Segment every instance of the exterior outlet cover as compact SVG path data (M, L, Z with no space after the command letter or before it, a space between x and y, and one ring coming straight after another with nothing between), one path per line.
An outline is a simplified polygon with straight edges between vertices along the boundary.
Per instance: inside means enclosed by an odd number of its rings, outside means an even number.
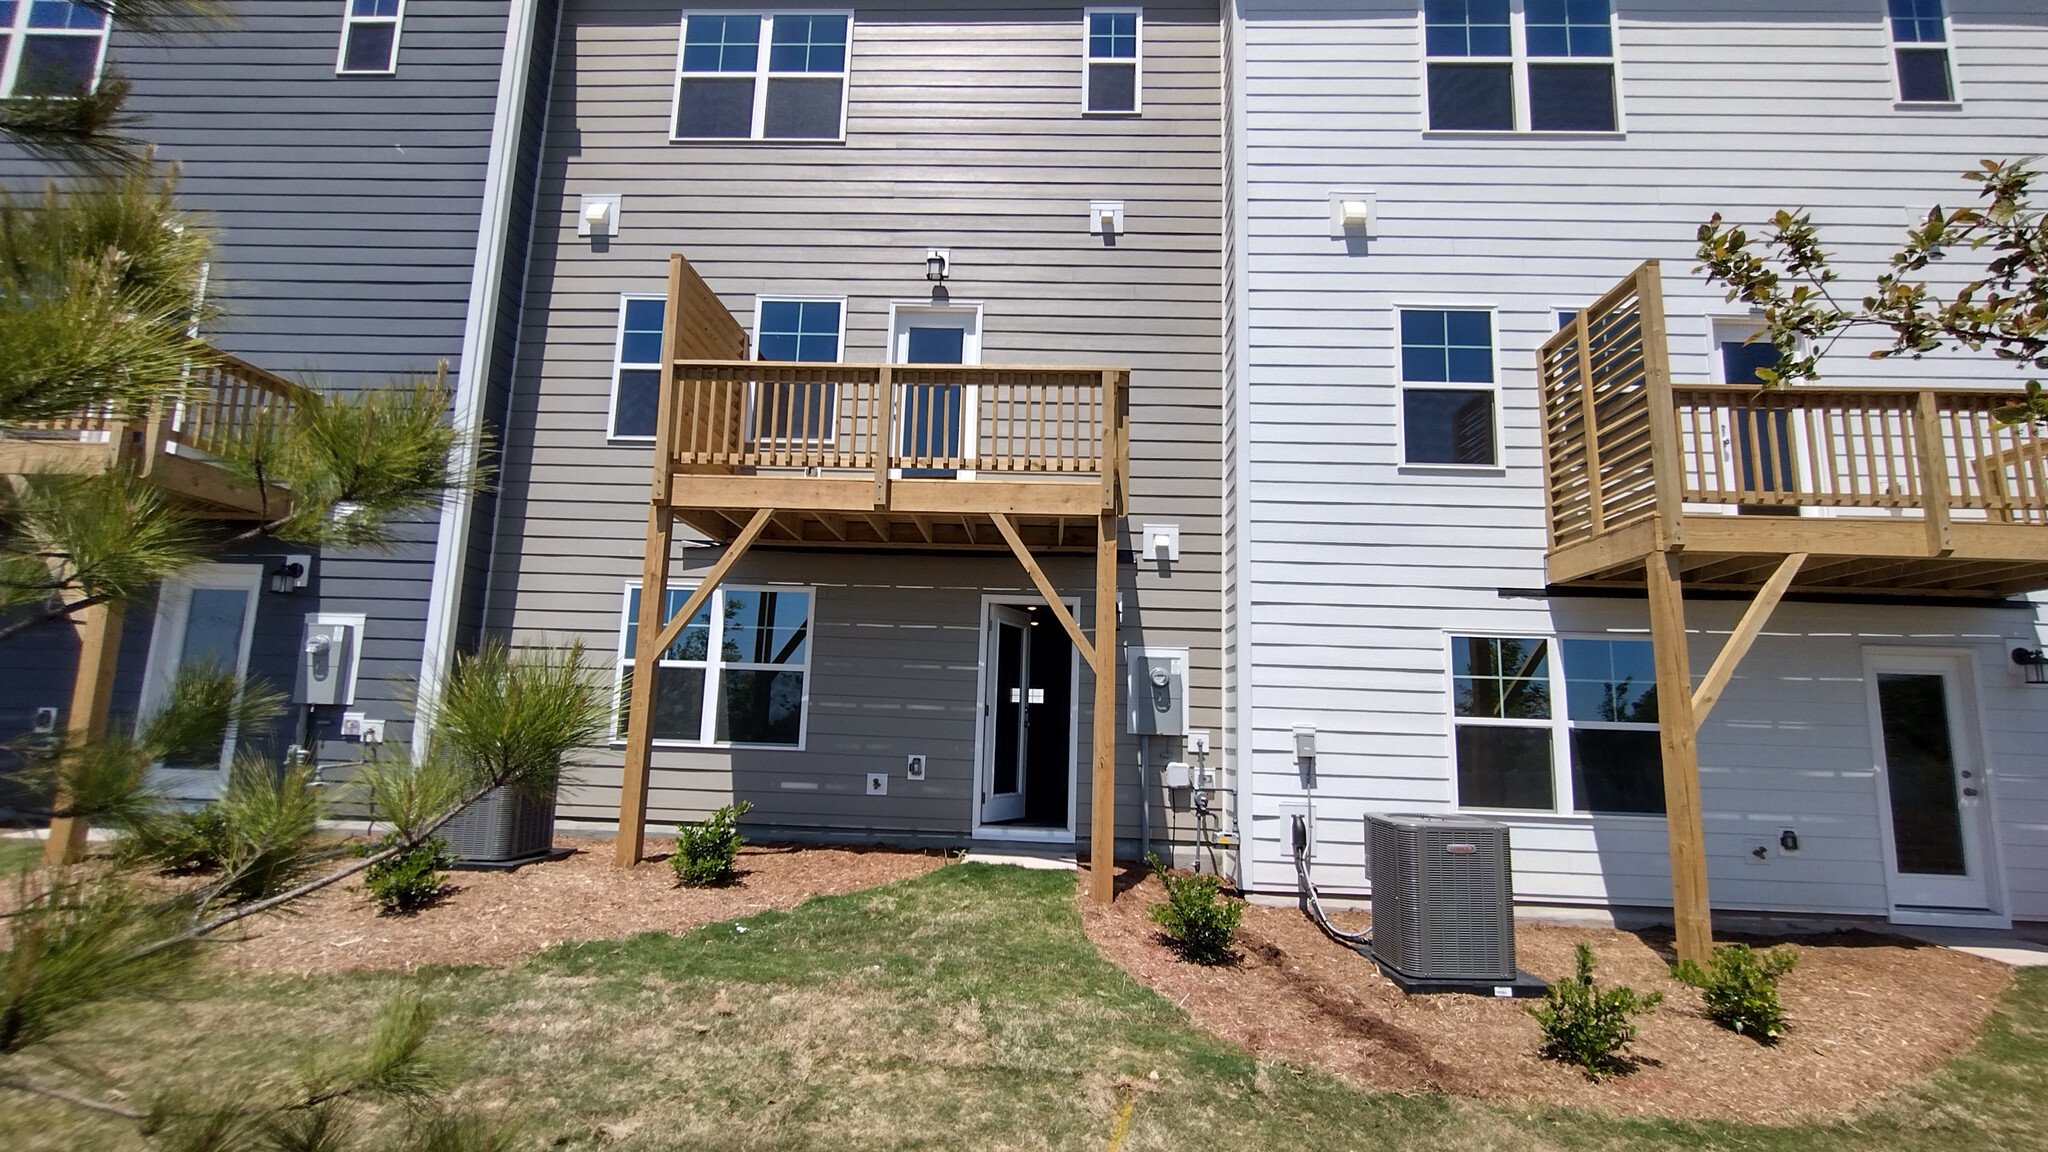
M1313 807L1308 800L1283 800L1277 806L1280 817L1279 834L1280 850L1284 859L1291 862L1293 854L1293 818L1298 815L1305 819L1308 835L1307 858L1313 861L1316 846L1315 823Z
M884 773L868 773L866 793L872 796L886 796L888 789L888 775Z
M622 195L618 193L585 193L579 198L577 235L582 236L615 236L619 234L619 217L622 205Z
M385 720L365 718L360 722L360 740L366 744L380 744L384 742Z
M1124 200L1097 200L1090 203L1089 230L1091 235L1115 236L1125 233Z
M34 716L33 733L40 735L49 735L55 733L59 712L58 707L37 707Z
M1205 730L1191 730L1187 736L1187 749L1190 754L1205 755L1210 752L1209 732Z
M1330 238L1335 239L1377 239L1376 194L1368 190L1332 191L1329 196L1330 214Z
M339 734L344 738L362 738L366 716L363 712L343 712Z
M921 781L926 779L926 756L919 754L912 754L907 757L907 766L906 779L914 781Z

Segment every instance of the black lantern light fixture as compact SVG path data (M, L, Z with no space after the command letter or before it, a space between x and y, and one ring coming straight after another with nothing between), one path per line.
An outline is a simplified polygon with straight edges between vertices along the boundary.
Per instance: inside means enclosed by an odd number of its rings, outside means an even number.
M928 249L925 264L927 281L942 282L947 278L949 266L949 250Z
M305 569L303 563L288 559L281 562L269 572L268 587L273 594L290 595L300 585L305 574Z
M2026 683L2032 685L2048 685L2048 654L2044 654L2043 650L2018 647L2011 651L2011 660L2024 669Z

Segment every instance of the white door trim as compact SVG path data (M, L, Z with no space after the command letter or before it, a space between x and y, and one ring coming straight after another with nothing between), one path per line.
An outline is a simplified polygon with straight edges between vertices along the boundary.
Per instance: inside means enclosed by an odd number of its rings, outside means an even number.
M887 345L884 360L892 365L906 363L908 319L919 316L959 319L963 331L962 366L979 366L982 360L983 303L977 301L937 303L926 301L891 300L889 304ZM963 390L960 434L962 458L967 466L957 472L957 479L974 479L973 467L978 447L979 388L971 385ZM892 478L901 478L901 469L891 469ZM890 404L896 406L896 397L890 397ZM890 451L895 452L898 446L892 444Z
M1904 924L1963 923L1981 925L2004 919L2003 869L2000 864L1992 812L1996 799L1982 699L1977 686L1976 653L1970 649L1941 647L1865 646L1862 650L1873 783L1879 819L1877 828L1891 919ZM1941 674L1947 682L1952 751L1960 766L1973 771L1979 795L1972 800L1959 797L1966 861L1982 887L1981 905L1930 898L1925 888L1915 892L1915 881L1904 878L1898 870L1892 823L1892 809L1877 685L1879 672L1921 672ZM1968 885L1968 879L1949 882L1954 888Z
M178 668L193 590L201 589L245 590L249 593L234 672L238 679L246 677L266 570L263 565L208 563L195 564L160 584L137 715L147 718L161 705ZM238 734L231 726L224 741L220 763L214 770L154 768L152 772L162 790L178 798L204 798L219 794L233 760Z
M984 753L992 737L984 704L993 655L988 646L993 606L1044 606L1045 600L1040 596L983 594L979 614L973 774L970 791L971 811L970 835L975 839L1068 844L1075 843L1079 759L1080 650L1070 643L1069 752L1066 827L1021 828L982 824L980 784ZM1079 597L1066 597L1062 600L1077 618L1081 608Z

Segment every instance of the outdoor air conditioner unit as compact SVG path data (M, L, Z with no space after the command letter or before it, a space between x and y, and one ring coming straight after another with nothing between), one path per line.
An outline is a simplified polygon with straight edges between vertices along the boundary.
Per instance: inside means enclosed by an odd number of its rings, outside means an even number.
M1464 815L1410 814L1371 814L1366 817L1371 887L1372 955L1379 964L1412 981L1510 984L1516 980L1508 826L1497 822Z

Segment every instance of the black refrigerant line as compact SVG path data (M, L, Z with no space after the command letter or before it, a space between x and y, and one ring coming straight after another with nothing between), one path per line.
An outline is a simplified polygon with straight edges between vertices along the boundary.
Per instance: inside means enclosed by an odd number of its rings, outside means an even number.
M1371 931L1357 933L1346 932L1334 926L1320 905L1317 892L1309 876L1306 855L1308 844L1308 832L1305 815L1292 815L1292 835L1293 853L1302 908L1325 934L1338 942L1355 948L1366 949L1371 945Z

